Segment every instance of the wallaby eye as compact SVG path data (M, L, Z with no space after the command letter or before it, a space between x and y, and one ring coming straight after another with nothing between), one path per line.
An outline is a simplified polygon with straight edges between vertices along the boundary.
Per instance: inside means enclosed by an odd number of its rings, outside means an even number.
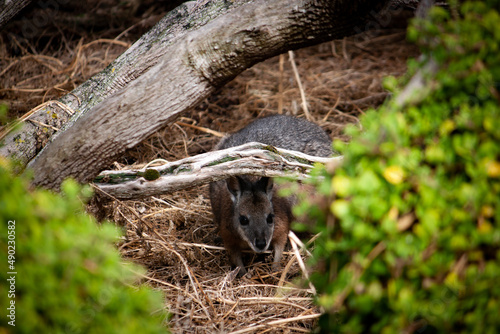
M274 223L274 216L273 214L269 214L267 217L266 221L268 222L266 223L270 225Z
M242 226L245 226L249 224L249 220L246 216L240 215L239 217L239 221Z

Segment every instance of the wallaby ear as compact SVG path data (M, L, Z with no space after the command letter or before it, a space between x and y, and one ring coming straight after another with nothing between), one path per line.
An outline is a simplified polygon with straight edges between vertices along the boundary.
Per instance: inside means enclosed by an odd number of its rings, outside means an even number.
M239 199L242 191L240 182L241 182L239 177L237 176L231 176L226 180L226 184L229 191L230 193L231 199L235 204Z
M260 177L262 178L258 181L257 182L257 188L262 191L263 191L270 197L272 197L273 181L273 179L269 177Z

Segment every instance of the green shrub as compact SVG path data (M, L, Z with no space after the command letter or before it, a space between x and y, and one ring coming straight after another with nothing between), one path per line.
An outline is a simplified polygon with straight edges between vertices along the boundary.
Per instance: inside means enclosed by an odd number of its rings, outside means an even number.
M313 232L322 232L313 251L311 280L318 292L317 302L325 311L319 322L318 332L373 333L500 333L500 55L500 1L496 1L468 2L461 5L458 17L452 17L443 9L433 9L428 21L415 21L409 31L410 38L415 39L424 52L423 60L410 62L408 75L395 84L396 78L387 82L395 92L394 98L377 111L368 112L361 120L363 131L351 126L347 131L353 138L349 144L335 142L334 147L346 156L343 165L338 169L318 168L314 174L322 176L314 181L322 198L314 203L328 203L322 205L304 202L296 209L297 213L314 212L318 223ZM438 63L439 71L425 74L426 91L409 104L398 108L394 101L411 76L432 58Z
M89 215L85 214L81 199L89 196L89 190L78 186L75 182L67 181L62 186L62 196L43 190L29 191L27 181L23 178L13 176L8 162L0 158L0 219L1 223L0 244L1 263L0 277L1 281L0 302L2 308L0 332L7 333L165 333L166 329L162 324L165 317L162 295L146 287L132 287L138 276L132 272L142 272L138 266L123 263L113 243L118 240L119 233L115 227L107 223L98 226ZM15 306L15 310L10 306L12 302Z

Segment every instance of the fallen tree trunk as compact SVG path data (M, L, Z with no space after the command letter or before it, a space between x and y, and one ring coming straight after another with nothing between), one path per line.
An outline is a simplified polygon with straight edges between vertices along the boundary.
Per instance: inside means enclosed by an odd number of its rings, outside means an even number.
M227 177L242 174L273 177L285 176L297 179L303 179L308 177L308 173L315 163L322 163L331 166L341 163L342 157L325 158L312 156L299 152L282 149L259 143L248 143L243 145L222 150L207 153L164 164L158 167L146 167L136 170L103 171L94 180L95 186L105 193L119 199L134 199L148 196L165 194L179 190L193 187L227 178Z
M353 4L349 1L258 0L242 5L238 8L218 17L197 30L191 31L182 38L176 39L167 49L157 64L128 85L127 89L120 90L97 105L84 115L70 128L58 135L29 165L34 169L34 185L57 189L65 178L70 176L81 182L88 182L113 162L116 157L162 128L177 115L193 107L244 70L258 62L283 52L351 34L354 28L362 26L370 12L387 2L360 0Z

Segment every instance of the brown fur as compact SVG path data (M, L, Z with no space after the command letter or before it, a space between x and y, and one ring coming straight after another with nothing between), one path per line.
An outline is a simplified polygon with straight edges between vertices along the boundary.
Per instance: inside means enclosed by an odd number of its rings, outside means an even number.
M258 253L266 251L270 246L274 249L274 260L273 269L278 269L282 254L286 244L291 221L293 220L291 210L295 197L285 198L279 197L271 179L266 177L244 176L229 177L223 181L215 182L210 184L210 197L215 220L219 227L220 233L232 265L238 268L240 277L246 273L242 259L242 250L251 249ZM302 119L280 115L258 119L239 131L221 140L215 149L222 149L239 145L253 141L319 156L331 156L331 141L327 134L317 125Z
M252 177L234 177L224 181L215 182L210 185L212 208L214 213L215 221L219 227L219 232L222 239L232 265L239 268L239 277L246 273L242 259L242 250L252 249L248 241L244 239L242 231L238 230L240 222L235 220L241 215L263 220L269 214L273 214L274 222L273 227L269 229L271 239L269 245L273 248L274 258L273 269L278 269L282 254L285 247L292 217L290 200L277 195L276 191L272 185L272 179L267 180L271 185L270 193L262 191L253 191L245 194L241 194L239 205L235 205L231 195L230 188L235 186L239 178L244 178L245 180L254 184L263 179ZM269 226L264 225L262 229L266 229ZM261 250L264 252L267 248Z

